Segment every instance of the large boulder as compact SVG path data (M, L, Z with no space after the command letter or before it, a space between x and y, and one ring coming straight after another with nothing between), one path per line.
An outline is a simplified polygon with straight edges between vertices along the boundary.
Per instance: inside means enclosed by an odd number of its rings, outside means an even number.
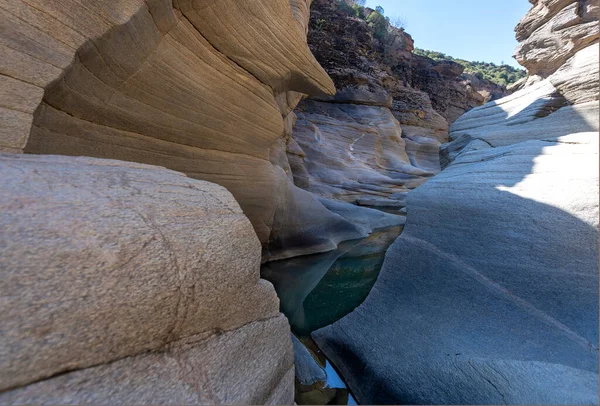
M1 403L91 403L102 404L129 403L206 403L291 403L293 399L293 353L288 323L279 312L279 303L272 285L260 279L261 246L250 223L230 193L221 186L188 178L181 173L145 165L90 158L4 154L0 156L0 172L3 178L0 196L0 259L2 310L0 317Z

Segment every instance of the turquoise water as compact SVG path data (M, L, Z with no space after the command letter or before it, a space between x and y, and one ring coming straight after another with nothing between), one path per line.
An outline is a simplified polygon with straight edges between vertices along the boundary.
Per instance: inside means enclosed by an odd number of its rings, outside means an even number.
M366 299L376 280L384 260L385 253L390 245L399 235L402 229L401 225L373 232L368 238L343 243L334 251L271 262L264 265L261 271L262 277L272 282L280 299L282 312L288 317L293 332L300 337L309 337L311 332L333 323L352 311Z
M357 404L349 389L333 366L316 345L309 335L314 331L331 324L351 312L365 300L376 281L382 266L387 249L400 234L402 230L401 225L376 231L366 238L342 243L336 250L325 253L305 256L267 263L261 269L262 277L272 282L280 299L281 311L288 317L292 331L310 352L317 363L327 372L327 382L318 382L311 386L303 386L296 380L296 393L295 400L297 404Z

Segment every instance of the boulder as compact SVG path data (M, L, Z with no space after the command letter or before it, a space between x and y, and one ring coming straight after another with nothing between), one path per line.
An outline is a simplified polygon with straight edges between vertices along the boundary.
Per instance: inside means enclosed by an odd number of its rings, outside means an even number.
M0 169L3 179L0 196L0 256L2 311L0 318L3 333L0 342L0 403L209 403L291 403L293 399L293 359L288 324L279 311L279 302L271 284L259 278L260 244L250 223L230 193L221 186L189 178L181 173L141 164L91 158L1 154Z

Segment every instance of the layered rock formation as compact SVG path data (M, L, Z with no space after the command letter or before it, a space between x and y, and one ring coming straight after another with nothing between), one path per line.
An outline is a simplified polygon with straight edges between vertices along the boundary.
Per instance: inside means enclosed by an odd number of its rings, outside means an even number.
M287 320L279 312L279 304L272 285L259 278L260 244L249 222L230 193L215 184L193 180L180 173L140 164L87 158L1 154L0 169L4 179L0 195L0 255L2 311L0 317L2 336L0 343L1 374L0 402L4 404L133 404L206 404L257 403L289 404L293 402L293 353Z
M338 7L336 0L315 0L312 5L308 43L314 55L334 81L338 90L336 101L346 94L346 89L368 89L380 95L383 89L401 91L407 87L409 91L420 90L428 95L434 109L451 123L467 111L486 102L507 95L506 89L488 81L479 79L471 75L462 75L465 67L451 60L437 62L429 58L412 53L414 46L413 38L403 30L390 26L384 38L378 38L365 19L350 16Z
M333 249L341 240L363 236L354 227L331 213L309 194L293 185L285 151L285 139L290 135L294 117L291 112L303 94L334 94L333 84L311 54L305 43L309 1L275 1L151 0L127 0L117 5L99 2L33 2L13 1L3 6L7 15L4 40L2 113L7 122L0 137L0 145L4 151L43 154L81 155L140 162L162 166L182 172L192 177L221 184L233 193L250 219L263 245L265 260Z
M564 0L529 0L534 5L514 30L519 44L515 52L515 57L520 64L527 68L529 75L539 75L545 78L560 68L572 55L596 42L600 32L597 19L600 7L597 1L591 0L582 1Z
M405 206L407 193L440 171L438 152L441 143L447 141L448 125L467 110L482 104L486 99L503 93L503 89L489 90L491 86L476 78L469 80L459 79L465 68L452 61L438 62L411 53L414 48L412 37L403 31L390 26L384 39L377 37L365 19L349 16L333 0L318 0L313 3L308 38L309 45L318 60L333 79L338 91L335 96L317 97L302 103L296 111L298 117L292 138L287 145L287 153L295 184L317 195L360 205L398 211Z
M538 77L528 80L528 86L509 97L472 110L452 124L449 143L442 147L443 172L407 196L408 220L403 234L389 249L378 281L364 304L340 321L312 335L345 377L360 403L400 403L415 404L598 403L598 43L596 37L582 46L579 33L598 23L597 15L571 20L568 31L562 32L567 47L554 40L556 16L595 9L590 1L538 2L517 28L527 26L535 33L523 40L517 53L530 43L558 44L553 51L557 67L545 58L545 51L531 51L525 64Z

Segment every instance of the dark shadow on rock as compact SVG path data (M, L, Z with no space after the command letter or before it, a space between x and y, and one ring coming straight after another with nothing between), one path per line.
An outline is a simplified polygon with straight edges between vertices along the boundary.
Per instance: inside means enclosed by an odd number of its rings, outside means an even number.
M379 278L366 301L353 312L333 325L312 333L316 342L342 373L359 402L370 404L491 404L516 403L598 403L598 229L594 225L598 218L597 143L584 144L597 135L589 134L518 143L510 146L463 152L445 171L408 195L408 222L402 235L389 249Z

